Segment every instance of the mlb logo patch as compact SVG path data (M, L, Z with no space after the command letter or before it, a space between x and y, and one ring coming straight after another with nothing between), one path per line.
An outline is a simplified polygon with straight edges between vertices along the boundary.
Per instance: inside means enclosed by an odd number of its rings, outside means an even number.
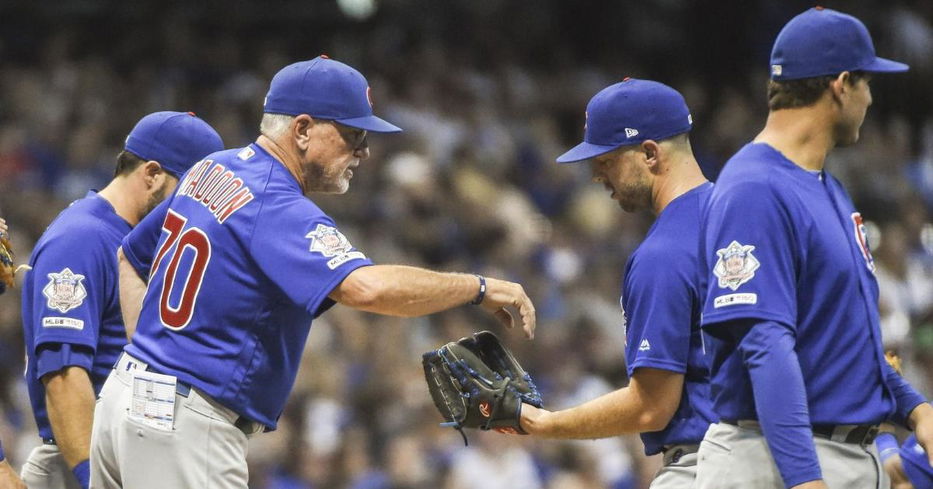
M756 247L752 245L743 245L733 240L728 247L717 250L718 260L714 267L713 273L718 279L719 288L729 288L734 291L740 286L753 278L756 270L760 267L760 263L752 253Z
M352 246L349 242L347 238L334 227L323 224L318 224L314 230L308 233L305 237L311 239L309 251L319 253L327 257L332 257L344 254L351 250Z
M87 296L87 292L83 284L84 275L73 273L70 268L65 267L61 272L48 274L49 282L43 289L43 293L47 299L47 304L48 308L64 313L81 305Z

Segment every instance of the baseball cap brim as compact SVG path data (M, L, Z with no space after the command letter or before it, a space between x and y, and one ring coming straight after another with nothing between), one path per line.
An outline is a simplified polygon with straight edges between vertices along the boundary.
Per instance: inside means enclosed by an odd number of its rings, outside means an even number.
M571 163L585 160L613 151L622 145L600 145L582 142L560 156L555 160L559 163Z
M904 72L909 70L909 65L899 62L879 57L875 57L875 59L865 67L861 68L862 71L871 72Z
M355 118L339 119L335 121L347 126L372 132L381 133L393 133L402 132L402 129L376 116L373 115Z

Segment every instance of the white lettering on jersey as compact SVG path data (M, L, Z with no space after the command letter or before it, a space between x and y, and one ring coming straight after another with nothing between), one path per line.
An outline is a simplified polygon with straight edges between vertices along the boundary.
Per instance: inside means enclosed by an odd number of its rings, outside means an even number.
M63 328L79 330L83 330L84 326L84 321L79 319L64 317L44 317L42 321L42 326L45 328Z
M746 304L757 304L757 294L753 293L737 293L735 294L729 294L717 297L714 300L714 308L719 308L733 305Z
M760 263L751 252L756 248L752 245L743 245L733 240L729 246L717 251L718 260L714 267L713 274L718 277L718 284L720 288L729 288L734 291L740 286L753 278L756 270L760 267Z
M346 262L355 259L365 259L366 257L363 253L356 251L340 255L328 261L327 265L331 270L335 269Z
M639 346L639 351L649 351L651 347L649 342L647 339L643 339Z
M254 196L249 188L245 186L243 180L220 164L214 164L213 160L205 160L195 165L178 186L176 195L190 197L205 206L214 216L220 225L235 212L253 200Z
M49 282L43 289L43 293L47 299L47 307L58 311L64 313L81 305L87 296L87 292L82 282L86 276L79 274L74 274L70 269L66 267L61 272L48 274Z

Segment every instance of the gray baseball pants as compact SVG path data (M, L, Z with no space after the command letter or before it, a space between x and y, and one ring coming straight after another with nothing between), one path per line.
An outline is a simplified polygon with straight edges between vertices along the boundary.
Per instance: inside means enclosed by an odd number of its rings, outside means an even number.
M91 489L188 489L192 488L215 489L247 489L247 435L235 426L238 415L193 388L186 395L176 394L174 410L174 428L168 431L152 427L129 416L133 381L133 369L145 364L123 354L115 369L110 374L97 400L91 444Z
M80 485L67 465L57 445L44 444L33 449L21 470L21 477L29 489L81 489Z
M663 465L651 483L648 489L691 489L694 485L696 476L698 455L696 445L678 445L665 450Z
M785 489L784 484L772 457L764 436L759 428L747 426L742 427L723 423L711 424L700 446L696 485L696 489ZM825 483L830 488L859 489L890 489L890 481L883 469L874 442L864 445L834 441L819 437L814 437L817 454Z

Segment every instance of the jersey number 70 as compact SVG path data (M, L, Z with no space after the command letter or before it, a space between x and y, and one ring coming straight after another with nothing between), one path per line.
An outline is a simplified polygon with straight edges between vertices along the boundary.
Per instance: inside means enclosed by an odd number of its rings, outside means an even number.
M192 317L195 305L211 255L211 244L205 232L196 227L185 228L187 218L169 209L161 229L168 232L168 237L159 249L152 267L153 274L158 272L163 258L168 258L168 265L165 271L160 295L159 308L161 322L168 328L177 331L187 326ZM183 288L177 296L174 292L175 280L183 257L187 252L192 255ZM172 300L173 296L179 297L174 305ZM171 254L167 255L168 250L172 250Z

